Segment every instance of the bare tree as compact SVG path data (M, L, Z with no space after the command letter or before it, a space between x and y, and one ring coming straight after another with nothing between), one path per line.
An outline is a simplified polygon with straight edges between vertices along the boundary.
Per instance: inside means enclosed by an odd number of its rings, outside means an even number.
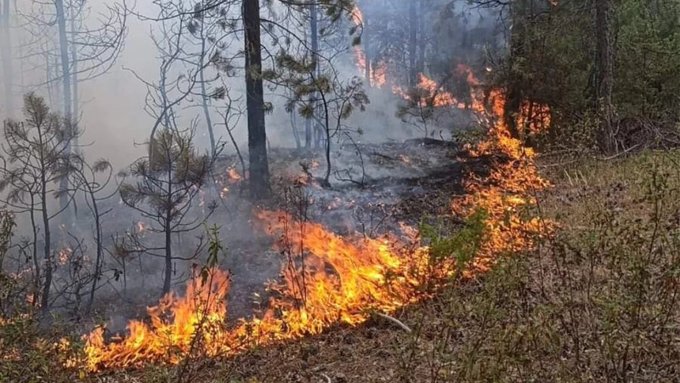
M90 9L86 0L54 0L47 2L32 2L32 10L22 13L27 30L32 37L27 48L29 53L22 59L43 58L37 65L44 65L47 73L45 80L37 84L36 87L48 86L51 95L56 95L51 90L58 82L58 92L64 118L76 127L80 116L79 83L105 74L115 62L122 50L127 29L127 14L124 9L116 4L107 7L107 11L99 15L98 24L92 28L83 21L90 15ZM78 138L74 137L73 142L68 144L78 147ZM63 207L67 202L63 196L60 202ZM64 183L60 187L65 188L68 186ZM68 151L74 150L69 146ZM65 178L61 182L67 182Z

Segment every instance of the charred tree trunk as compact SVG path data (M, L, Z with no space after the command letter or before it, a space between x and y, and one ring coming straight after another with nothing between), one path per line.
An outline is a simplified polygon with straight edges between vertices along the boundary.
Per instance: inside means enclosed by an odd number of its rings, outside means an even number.
M0 55L2 59L3 72L2 70L4 89L4 108L0 108L6 110L6 117L12 117L13 111L13 106L12 99L13 95L12 88L13 75L11 42L10 19L10 0L4 0L0 12Z
M49 312L49 299L53 274L53 263L51 249L51 233L47 199L48 182L46 173L48 168L47 160L44 156L42 149L39 154L40 176L39 184L40 188L39 194L43 228L44 232L44 272L45 278L41 295L41 311L44 315ZM43 134L42 127L38 126L38 136L40 147L43 148Z
M41 311L46 314L49 310L49 299L53 274L53 263L51 249L51 231L50 229L47 202L47 191L46 193L47 184L45 180L44 173L41 180L41 186L42 188L40 197L41 201L42 217L44 232L44 255L45 265L44 270L45 278L41 295Z
M612 101L613 85L613 58L612 21L613 5L612 0L595 0L596 60L595 66L596 76L595 90L596 94L596 107L601 116L600 120L599 141L601 150L607 153L612 153L617 150L616 139L613 124L613 105Z
M409 86L414 87L417 85L417 37L418 27L417 2L414 0L409 0L409 52Z
M95 269L90 291L86 312L90 314L93 304L98 282L101 275L103 252L103 243L101 223L101 216L99 210L97 198L95 197L95 193L88 185L88 191L93 211L93 217L95 221L95 234L96 248Z
M172 274L172 232L170 222L171 217L169 211L166 219L167 221L165 229L165 260L164 281L163 285L162 296L164 296L169 293L171 288Z
M245 41L245 68L247 103L248 135L249 157L250 162L249 167L250 172L249 177L250 192L253 199L264 199L269 194L269 172L267 154L267 145L265 125L264 101L262 75L261 38L260 27L260 7L259 0L243 0L243 9L242 7Z

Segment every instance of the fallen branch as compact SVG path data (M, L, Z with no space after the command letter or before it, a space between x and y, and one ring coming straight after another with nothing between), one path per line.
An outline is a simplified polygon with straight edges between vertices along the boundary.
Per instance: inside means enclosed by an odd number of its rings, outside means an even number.
M386 314L380 313L375 313L379 316L390 321L398 326L408 333L412 332L411 328L407 326L407 325L395 318Z

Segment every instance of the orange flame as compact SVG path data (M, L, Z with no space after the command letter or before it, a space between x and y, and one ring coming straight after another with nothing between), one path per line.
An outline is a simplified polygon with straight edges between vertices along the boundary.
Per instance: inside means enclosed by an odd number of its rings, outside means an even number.
M370 69L369 78L371 87L382 88L387 82L387 63L380 61L373 64ZM354 53L357 68L362 75L366 78L366 74L369 63L366 53L361 45L357 44L352 49ZM350 17L354 25L358 28L363 27L364 23L364 16L361 10L355 5Z
M151 323L149 324L134 320L128 324L129 335L113 343L105 344L103 327L98 328L86 337L85 353L87 357L87 365L90 370L96 370L100 365L122 367L133 366L152 361L166 361L172 363L180 362L182 356L189 352L199 328L202 336L202 347L222 347L212 343L210 328L221 325L225 319L227 311L225 301L229 288L229 275L225 272L214 269L203 275L194 275L187 287L185 297L179 298L171 293L162 298L158 306L147 308Z

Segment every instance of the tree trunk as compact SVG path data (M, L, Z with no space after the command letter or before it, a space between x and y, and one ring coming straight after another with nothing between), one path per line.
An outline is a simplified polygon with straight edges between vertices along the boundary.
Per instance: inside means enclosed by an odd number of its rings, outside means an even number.
M13 95L12 88L13 76L12 53L10 22L11 18L10 13L10 0L4 0L0 14L0 34L1 38L0 43L0 55L2 59L3 72L2 70L4 89L4 108L0 109L6 109L6 117L13 117Z
M168 213L165 230L165 260L164 281L162 294L163 296L169 293L171 288L172 272L172 231L170 225L170 214Z
M409 0L409 55L409 85L414 88L417 84L417 60L416 56L417 52L417 33L418 29L417 14L417 2L414 0Z
M65 119L69 124L73 121L72 108L73 104L72 95L72 89L71 70L70 66L71 60L69 53L66 25L66 18L64 4L63 0L55 0L56 13L59 39L61 68L63 114ZM67 193L62 193L60 200L60 209L64 209L64 216L64 223L68 223L69 219L69 213L64 208L68 202L68 197ZM65 176L60 183L60 189L65 190L67 187L67 180ZM71 151L70 141L67 147L67 153Z
M243 0L243 15L245 42L245 68L247 103L248 135L249 157L250 162L249 167L250 171L249 180L251 197L257 200L267 197L269 190L269 174L267 154L264 106L263 84L261 75L262 71L261 43L260 36L260 7L259 0Z
M416 71L419 73L425 73L425 59L426 43L424 29L423 16L425 13L426 6L423 0L419 0L419 11L417 17L417 26L419 38L420 40L418 46L418 52L416 66Z
M98 203L93 190L88 187L93 211L93 217L95 221L95 234L96 248L95 269L90 291L86 312L89 313L93 305L95 293L97 288L97 284L99 280L101 273L103 253L103 244L101 222L101 218L98 207Z
M39 301L37 299L40 294L40 289L41 271L40 262L38 256L38 223L36 222L35 209L35 204L34 197L35 196L31 195L30 219L32 231L32 254L33 262L35 270L35 277L33 294L33 298L31 304L35 307Z
M41 209L44 234L44 261L45 259L44 271L45 279L41 296L41 311L44 315L49 312L49 298L53 274L53 263L51 249L51 238L50 221L47 200L47 193L48 184L47 179L48 165L43 155L43 134L42 127L38 125L38 137L41 149L40 154L40 180L39 184L40 188L40 205Z
M512 22L509 47L509 67L513 69L512 63L524 56L524 40L526 36L525 30L526 16L526 5L522 0L511 4L511 18ZM507 86L506 93L506 101L504 109L504 114L505 124L508 128L508 132L512 138L520 138L519 130L517 126L515 117L521 107L521 103L523 98L522 85L519 80L515 80L520 76L512 76Z
M597 111L601 114L599 137L600 149L607 153L612 153L617 150L615 133L613 126L613 106L612 102L613 84L613 60L614 62L612 31L612 21L613 5L611 0L595 0L596 56L595 70L596 72L596 82L595 86Z
M217 146L213 129L212 121L208 105L209 98L206 92L207 92L205 81L203 64L203 60L201 58L200 78L199 80L201 85L202 103L202 107L206 122L207 130L208 130L211 150L211 156L214 157L217 152Z
M203 112L205 117L207 128L209 135L212 158L217 154L217 144L215 138L212 121L208 105L209 99L207 92L204 72L205 70L206 43L205 28L205 20L201 19L201 50L199 68L199 78L201 90Z
M63 0L55 0L56 14L57 19L58 33L60 50L62 91L63 93L63 115L69 122L72 118L72 91L71 70L70 66L71 62L68 45L66 19L64 4Z
M51 231L50 229L47 202L47 195L46 191L47 185L44 181L44 174L43 176L43 181L41 184L42 189L41 194L41 201L42 217L44 232L44 239L45 279L41 299L41 311L46 314L49 310L49 298L53 274L53 265L51 250Z
M73 125L76 130L77 128L77 121L79 117L79 106L78 72L78 60L77 49L74 43L69 46L71 55L69 72L72 76L71 80L72 84L71 113L73 120ZM75 33L77 27L76 22L76 10L73 5L70 9L70 23L72 34ZM77 151L78 142L78 138L76 135L73 139L73 144L76 148L75 151Z
M163 227L165 236L165 260L164 281L162 295L163 297L170 292L172 273L172 209L170 208L173 204L172 171L172 166L168 166L167 175L168 185L165 203L168 208L165 213L165 218Z
M310 6L310 25L311 43L314 77L319 78L319 65L318 58L319 46L318 23L318 14L316 2L312 2ZM322 139L322 127L316 121L316 117L318 98L318 92L312 92L310 99L310 104L314 113L312 120L314 132L316 133L315 148L320 148Z

